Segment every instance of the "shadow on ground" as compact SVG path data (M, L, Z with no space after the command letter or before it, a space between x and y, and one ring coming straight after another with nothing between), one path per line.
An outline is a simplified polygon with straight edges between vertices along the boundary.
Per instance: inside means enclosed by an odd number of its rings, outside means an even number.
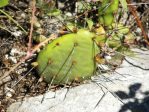
M130 111L131 112L149 112L149 91L141 92L140 91L141 85L141 83L136 83L134 84L129 86L129 92L127 93L123 91L118 91L114 93L121 98L123 100L129 100L128 102L123 105L119 111L120 112L126 112ZM141 93L141 95L145 96L144 97L143 99L140 99L136 97L136 94L140 92Z

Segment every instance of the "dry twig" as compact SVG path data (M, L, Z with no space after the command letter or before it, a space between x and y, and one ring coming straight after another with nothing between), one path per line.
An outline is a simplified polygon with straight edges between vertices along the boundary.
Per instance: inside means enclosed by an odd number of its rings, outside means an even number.
M145 31L143 27L142 23L137 14L135 7L132 5L128 5L129 8L133 16L134 16L138 26L139 26L142 32L142 34L147 45L149 46L149 41L148 36ZM130 0L127 0L127 3L130 4L131 4Z
M33 9L32 7L32 11L31 26L29 36L28 48L27 55L20 60L16 65L11 68L10 69L9 71L5 73L1 78L0 76L0 80L3 80L5 78L12 72L20 65L27 60L32 57L35 52L37 51L44 45L50 41L56 38L56 35L54 34L49 37L49 38L42 42L38 45L32 49L32 37L33 27L35 15L36 8L35 5L36 4L35 0L33 0L32 5Z

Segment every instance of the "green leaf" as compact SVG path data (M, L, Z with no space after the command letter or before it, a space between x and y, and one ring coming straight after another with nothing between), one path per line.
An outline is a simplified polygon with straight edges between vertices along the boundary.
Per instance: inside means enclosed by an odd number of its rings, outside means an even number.
M126 0L120 0L120 2L124 10L124 11L128 11L127 3Z
M86 21L90 30L92 29L93 25L93 21L91 19L87 19Z
M0 0L0 8L5 6L8 5L9 0Z
M50 10L50 13L49 11L47 15L50 16L59 16L61 13L62 12L58 9L52 9L54 10Z

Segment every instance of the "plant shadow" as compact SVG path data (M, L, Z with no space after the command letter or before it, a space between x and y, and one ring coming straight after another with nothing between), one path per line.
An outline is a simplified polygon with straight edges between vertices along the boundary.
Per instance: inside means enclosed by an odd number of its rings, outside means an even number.
M129 112L127 111L132 112L149 112L149 91L141 92L140 91L141 86L142 86L141 83L136 83L134 84L129 86L129 92L127 93L123 91L119 91L115 92L116 95L123 100L128 100L128 102L123 105L119 111L120 112ZM138 92L142 93L140 94L143 95L144 98L142 99L140 99L136 97L137 93L140 93Z

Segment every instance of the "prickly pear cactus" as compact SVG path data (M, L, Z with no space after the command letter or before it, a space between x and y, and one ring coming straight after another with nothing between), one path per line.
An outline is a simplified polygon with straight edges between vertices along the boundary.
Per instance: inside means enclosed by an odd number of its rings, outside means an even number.
M106 26L109 26L113 23L114 19L114 13L116 13L118 9L119 1L120 0L103 0L101 6L101 8L100 6L98 11L99 15L99 20L100 24L102 24Z
M82 29L77 32L78 33L73 33L62 36L53 41L44 48L39 54L37 59L38 65L37 69L40 76L43 76L45 80L46 81L53 84L64 84L69 83L73 81L81 81L90 78L93 74L94 73L96 64L94 58L95 60L95 55L100 52L98 47L95 43L94 38L95 40L95 34L87 30Z

